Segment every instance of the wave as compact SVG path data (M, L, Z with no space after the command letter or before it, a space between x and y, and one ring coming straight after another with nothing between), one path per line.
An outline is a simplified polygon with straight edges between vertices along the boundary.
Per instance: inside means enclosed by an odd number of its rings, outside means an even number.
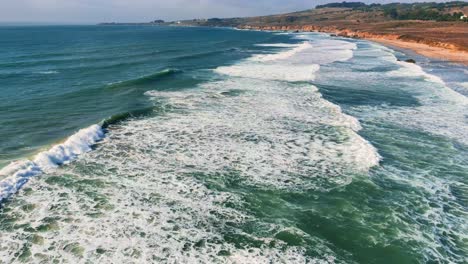
M357 48L357 44L348 41L336 39L315 39L310 35L301 35L296 37L297 39L304 40L312 41L313 48L305 50L304 54L301 53L302 57L298 58L299 60L308 61L312 61L319 64L329 64L335 62L344 62L349 60L354 57L354 52Z
M0 176L7 176L0 181L0 202L8 198L19 190L22 186L28 182L30 178L69 162L75 159L80 155L92 150L91 147L104 138L105 134L103 128L99 125L94 125L80 130L68 138L64 143L56 145L48 150L39 153L31 160L25 160L13 162L11 164L0 170Z
M232 48L231 49L221 50L217 50L205 52L198 53L185 55L174 57L170 60L183 60L198 59L212 56L228 52L238 51L240 49Z
M280 43L267 43L265 44L257 44L254 46L265 47L270 47L287 48L291 48L291 47L293 48L298 46L298 44L294 44Z
M280 60L286 60L297 63L306 64L321 64L319 65L329 64L335 62L344 62L354 58L354 52L357 48L357 44L352 42L338 39L317 39L315 35L307 34L302 34L300 35L294 35L294 39L303 41L302 43L296 44L275 43L271 44L259 44L256 46L268 47L291 48L285 51L273 54L253 56L250 60L262 62L266 62ZM289 35L291 33L285 33Z
M135 121L131 127L144 128L152 133L152 138L148 140L161 145L158 149L158 164L175 164L174 160L188 164L205 172L214 174L234 166L246 184L283 189L326 189L337 184L348 184L352 179L346 176L347 171L367 172L371 168L379 165L380 156L375 148L357 133L362 128L357 118L344 114L340 107L325 100L314 85L303 83L293 83L250 78L227 78L224 80L202 84L200 89L189 91L153 91L144 93L155 100L165 99L168 103L186 111L171 113L171 118L157 117ZM235 96L225 94L232 90L243 91ZM148 144L146 140L138 144ZM137 134L130 137L140 138ZM167 142L172 142L168 147ZM316 178L317 182L310 179Z
M57 71L51 70L49 71L44 71L36 72L39 74L48 75L52 74L56 74L60 73Z
M118 60L123 61L131 60L137 58L146 58L158 55L162 53L168 53L165 51L144 51L135 53L131 51L128 53L120 53L117 55L110 55L97 50L93 51L75 51L72 53L42 54L38 54L27 56L14 57L10 58L8 62L0 64L1 68L18 67L23 68L44 65L54 65L56 66L60 64L75 64L78 60L80 65L87 64L95 64L98 62L114 61Z
M354 55L353 50L357 49L357 45L348 41L338 40L315 40L308 35L304 34L295 38L307 40L299 44L287 44L283 43L265 44L259 44L256 46L290 48L288 50L272 54L262 55L255 55L250 58L235 65L218 67L215 72L226 75L239 77L256 78L266 80L279 80L296 82L309 81L314 81L316 77L315 73L320 69L320 65L328 64L339 61L342 62L351 59Z
M268 120L284 116L288 119L292 116L302 123L315 126L324 125L317 132L325 129L325 137L333 143L333 137L342 138L344 133L348 140L335 145L328 142L310 142L314 149L321 153L310 155L309 162L314 162L320 160L326 160L332 163L349 165L355 169L365 171L380 164L381 157L374 146L355 132L361 130L361 125L357 119L344 113L339 106L325 100L314 85L306 84L303 89L301 98L287 92L268 98L268 104L278 103L274 108L264 111L272 116ZM307 41L297 45L283 44L259 44L263 46L288 47L292 49L274 54L264 55L257 55L231 66L218 67L215 72L225 75L237 77L241 79L231 79L233 83L243 83L239 86L257 91L265 98L275 90L290 89L290 84L279 84L275 82L305 82L314 81L322 64L327 64L337 61L346 61L353 57L353 51L358 47L355 43L339 40L317 40L313 42ZM291 102L277 98L278 95L285 96L294 102L294 107L288 106ZM256 116L259 116L261 100L256 100ZM339 152L344 154L338 162L334 155ZM307 114L297 115L306 109ZM294 93L300 93L297 85ZM223 83L223 88L229 85ZM306 34L301 38L307 38ZM344 153L355 153L349 155Z
M145 108L114 115L107 119L103 121L101 127L106 130L109 126L117 124L130 118L135 118L145 116L153 112L154 112L154 107L149 107Z
M256 61L260 61L264 62L266 61L283 60L287 59L295 55L308 49L311 49L312 47L311 43L307 41L303 42L303 43L291 46L295 48L286 51L273 54L261 55L256 55L251 58L251 60ZM267 44L262 44L265 45Z
M418 65L401 61L397 61L397 58L394 53L379 45L372 45L370 51L366 51L365 55L372 54L381 60L385 65L389 64L393 66L390 71L378 72L374 74L366 73L366 77L375 82L387 82L390 87L394 85L403 92L416 99L418 104L402 105L361 106L359 112L361 112L364 118L378 122L382 122L394 124L405 128L423 131L432 135L441 136L456 141L457 144L468 145L468 125L466 117L468 106L468 98L461 93L453 89L444 80ZM402 97L400 92L395 98Z
M176 69L164 69L164 70L157 72L156 73L144 76L134 79L112 83L108 85L108 88L118 88L132 86L139 86L152 83L163 78L171 76L181 72L180 70Z
M318 71L320 67L319 65L278 65L256 64L243 63L231 66L219 67L214 71L221 74L228 75L237 77L256 78L266 80L276 80L280 81L301 82L313 81L315 77L314 73Z
M444 81L439 77L431 74L426 73L420 66L412 63L409 63L401 61L396 61L395 63L399 65L400 69L393 71L388 72L387 75L394 77L422 77L428 81L434 82L440 84L445 85Z
M22 186L28 182L31 177L37 176L52 169L56 168L61 165L66 164L74 160L80 155L92 150L92 146L103 139L109 126L117 124L130 118L136 118L148 115L154 111L154 106L114 115L103 120L102 122L80 130L71 136L63 143L55 145L48 150L39 153L31 160L23 160L15 161L0 170L0 203L18 191Z
M395 56L393 62L401 67L397 70L391 71L387 73L388 76L393 77L408 77L423 78L427 82L437 85L443 88L443 91L437 89L435 92L439 99L446 101L450 101L459 103L464 105L468 105L468 99L467 97L448 86L446 82L441 78L433 74L428 73L420 66L415 64L399 61L398 62ZM424 95L419 97L424 101L432 101Z
M460 81L462 82L450 82L447 84L457 92L465 96L466 98L468 95L468 82Z
M135 119L123 122L108 135L105 145L79 159L77 166L65 166L62 172L76 176L77 181L92 179L107 182L101 186L86 188L85 192L104 199L79 199L81 192L69 191L64 208L81 208L80 214L73 214L74 226L61 228L44 238L45 245L31 248L31 256L44 251L52 244L65 246L67 250L76 247L86 256L114 261L149 261L152 256L167 256L168 261L191 262L316 262L304 254L309 248L303 242L291 248L276 238L278 233L294 235L294 239L308 239L306 233L258 220L239 206L245 201L239 192L226 190L233 184L240 188L250 187L254 190L299 190L327 190L348 184L354 179L347 171L366 170L380 162L374 147L355 132L361 128L358 120L343 113L339 107L323 99L317 88L307 83L289 83L290 80L311 80L320 67L317 63L291 63L286 60L254 62L248 60L227 68L234 77L202 83L198 88L181 91L156 91L144 93L154 100L165 100L170 105L178 106L177 111L168 111L166 115ZM35 212L47 214L47 218L62 223L65 210L46 210L56 204L48 198L51 194L46 181L38 181L33 188L35 194L18 200L38 207L34 213L25 212L22 221L34 223L33 228L39 225L43 217ZM15 250L22 237L13 231L5 235L10 242L0 254L0 258ZM100 130L136 114L146 114L142 111L114 115L103 123ZM313 243L322 245L318 257L335 254L327 245L327 241L318 238ZM121 232L130 226L139 232L129 242L128 234ZM251 226L253 222L260 231L250 234L242 229ZM140 256L128 255L121 248L137 249ZM98 256L93 253L100 247L111 253ZM97 226L89 235L78 231ZM87 166L91 162L101 169L92 171ZM55 186L54 193L61 193L64 186ZM240 248L236 244L241 239L248 242ZM88 236L93 236L97 242L89 241ZM236 236L225 237L227 232ZM218 189L217 184L227 185ZM140 215L133 214L136 208Z

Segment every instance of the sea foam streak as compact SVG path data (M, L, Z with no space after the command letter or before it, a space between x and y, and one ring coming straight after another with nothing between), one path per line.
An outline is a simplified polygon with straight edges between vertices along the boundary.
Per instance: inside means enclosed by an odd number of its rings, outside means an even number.
M320 66L318 65L277 65L261 64L245 62L238 65L217 68L215 71L219 73L234 76L252 78L257 78L267 80L273 80L297 82L304 81L311 81L315 79L314 73L319 70Z
M312 46L310 42L306 41L305 42L292 46L293 48L289 50L282 52L274 54L262 55L257 55L252 57L251 60L258 61L271 61L276 60L287 59L295 55L308 49L312 48ZM279 47L287 47L289 46L284 46L284 44L274 45L273 43L274 46ZM266 45L268 44L264 44L262 45Z
M51 70L49 71L41 71L36 73L41 74L48 75L52 74L56 74L60 73L57 71Z
M399 61L398 62L395 56L389 60L400 67L398 70L388 72L387 75L391 77L403 77L423 80L412 82L412 86L405 88L408 92L416 93L419 101L422 105L418 107L404 107L396 109L382 109L379 111L374 111L373 115L390 120L394 122L405 126L418 128L430 133L435 134L442 135L456 140L468 146L468 123L466 117L468 110L468 98L462 94L452 89L439 77L432 74L428 73L418 65Z
M397 58L393 56L393 61L402 67L398 70L394 71L388 73L388 75L398 77L419 77L417 76L423 77L428 81L438 83L444 85L445 85L444 81L441 78L431 74L426 73L420 66L412 63L409 63L401 61L397 61L395 62L396 59Z
M283 118L287 120L295 120L311 127L323 125L349 128L339 132L347 134L348 140L338 145L327 141L334 137L338 136L331 128L321 140L311 142L305 138L296 145L307 145L311 147L297 152L308 153L308 161L312 164L324 161L331 162L326 167L338 167L346 164L360 170L366 170L379 164L380 157L374 147L356 133L361 127L357 119L342 113L340 107L323 99L317 89L309 84L290 86L284 83L278 83L274 81L300 81L307 82L315 79L315 74L320 68L320 64L326 64L338 61L344 61L353 57L353 50L356 49L356 44L338 40L319 40L312 43L306 41L289 50L275 54L255 56L232 66L219 67L215 71L222 74L239 78L216 86L238 90L243 90L248 93L257 92L260 97L254 100L252 105L246 105L236 111L239 115L243 109L255 109L253 116L242 116L241 120L258 120L263 112L266 120L274 120ZM256 179L259 175L253 174L249 178L260 182L273 182L281 180L273 177L274 173L265 173L270 178ZM270 138L269 142L282 142L281 137L287 138L286 133L274 140ZM256 155L250 156L251 161L261 157L268 157L269 153L263 153L257 158ZM290 157L289 164L293 163L294 157L300 157L291 153L283 155ZM288 178L287 182L307 185L307 183ZM236 104L240 104L245 101L238 101L245 96L236 97ZM282 167L282 163L276 163L273 167L278 169ZM295 136L300 137L301 129L295 128L298 132ZM281 154L281 147L275 146L276 151ZM328 49L331 51L323 54L323 49ZM246 121L239 121L238 123L251 124ZM261 127L257 127L253 131L261 131ZM281 130L270 128L280 134ZM285 154L294 149L284 150ZM335 155L340 155L341 159L336 159ZM308 175L316 175L311 170ZM295 102L295 106L291 105L289 101ZM285 179L285 175L277 176ZM171 100L178 96L172 95ZM309 38L305 34L302 38ZM320 167L313 164L311 167ZM278 159L271 156L272 160ZM157 92L159 96L164 95Z
M312 48L311 43L307 41L300 44L292 45L293 48L282 52L264 55L256 55L238 64L230 66L220 67L215 70L216 72L227 75L240 77L255 78L266 80L272 80L296 82L305 81L311 81L315 79L314 73L319 70L320 66L317 64L291 63L291 60L298 54ZM286 44L278 44L280 47ZM265 46L271 44L261 44Z
M267 43L265 44L257 44L254 46L265 47L270 47L287 48L294 48L298 46L298 44L294 44L280 43Z
M32 161L27 160L14 162L0 170L0 176L7 176L0 181L0 202L18 191L31 177L36 176L51 169L55 168L60 165L71 161L81 154L91 151L91 146L93 145L104 137L104 133L100 125L94 125L81 130L68 138L64 143L53 146L51 149L38 153Z
M354 83L366 80L370 87L386 88L388 84L390 86L384 92L399 90L411 95L417 105L370 105L364 104L355 108L366 118L375 122L391 123L407 128L421 130L431 134L439 135L453 139L468 146L468 123L466 117L468 109L468 100L466 96L452 89L439 77L427 71L417 64L398 61L394 51L380 45L365 42L366 48L360 48L357 53L360 58L370 58L364 62L369 64L353 65L353 68L360 68L364 69L370 65L375 65L376 70L360 71L354 71L350 69L329 73L326 78L341 80L347 79Z
M259 44L265 46L290 48L288 50L277 53L263 55L256 55L240 63L230 66L220 67L215 70L216 72L232 76L252 78L257 78L267 80L281 80L293 82L306 81L313 81L315 78L315 73L320 69L320 65L332 63L338 61L347 61L353 57L353 51L357 48L356 44L341 40L333 40L325 39L315 40L308 35L304 34L295 37L305 41L299 44Z
M325 239L308 235L288 223L269 222L252 215L245 209L244 188L259 190L286 190L294 193L309 190L325 191L351 183L353 172L366 172L370 167L378 165L379 157L374 147L355 132L361 128L358 120L343 113L339 107L323 99L317 88L306 82L312 80L320 65L289 61L294 55L288 59L261 61L247 60L232 66L219 68L215 71L222 74L218 80L201 84L198 88L180 91L151 91L145 94L153 101L170 106L163 114L144 118L130 119L116 125L111 125L102 147L77 160L76 166L62 166L33 184L33 195L18 195L16 201L32 205L37 209L23 213L24 217L16 220L18 225L29 222L34 229L44 225L53 228L53 232L43 232L44 244L32 244L30 248L31 256L46 256L48 260L75 262L85 259L96 262L227 263L333 263L336 254ZM20 230L2 235L0 258L15 258L15 252L24 247L32 234ZM290 245L276 236L285 231L299 241L308 241L297 245ZM15 206L9 214L15 214L22 206ZM51 198L49 188L60 194ZM301 69L302 73L295 75L294 69ZM64 176L68 184L60 184ZM301 79L301 83L287 82ZM53 246L61 250L47 250ZM261 73L250 73L261 68ZM323 260L312 259L311 254Z
M363 100L362 104L349 108L353 114L366 122L366 130L381 142L391 160L375 171L375 179L397 183L409 191L401 192L397 191L399 198L391 197L397 207L387 206L395 220L396 225L400 225L396 239L421 245L421 261L426 262L431 261L452 263L463 262L466 252L461 245L466 236L463 230L467 230L463 190L467 189L464 180L467 170L466 147L458 143L468 143L468 123L466 117L468 106L466 96L453 91L443 80L418 65L397 61L394 51L376 44L370 44L363 41L359 50L355 52L358 63L341 67L341 71L325 72L323 80L340 89L350 88L347 93L375 91L382 91L378 96L387 99L378 103ZM406 97L414 99L407 103L399 105L394 103L397 97L400 101ZM401 214L402 210L408 213Z

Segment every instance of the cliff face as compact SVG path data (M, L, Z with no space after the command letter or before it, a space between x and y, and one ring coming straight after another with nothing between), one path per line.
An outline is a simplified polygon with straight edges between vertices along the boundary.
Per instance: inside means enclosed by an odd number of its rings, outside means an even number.
M328 33L343 37L378 40L388 40L424 44L433 47L437 47L455 51L468 51L468 46L462 45L448 41L439 41L426 37L427 38L416 35L406 34L401 34L397 33L402 29L395 29L395 32L385 32L379 33L345 28L336 26L308 25L270 25L260 26L242 25L237 27L241 29L260 30L283 31L319 32ZM373 31L378 31L378 27L377 29L373 29ZM387 27L385 31L389 31Z
M419 47L414 49L417 53L419 48L437 48L454 53L455 58L459 53L466 57L468 53L468 24L453 16L453 12L464 11L458 7L468 8L468 4L454 3L447 3L441 12L450 16L458 21L413 20L393 18L391 13L387 13L384 6L357 8L350 8L336 7L312 9L293 13L255 17L182 21L177 25L202 26L212 26L235 27L243 29L286 31L324 32L346 37L366 39L394 44L403 43L406 47L410 44ZM419 4L402 5L394 4L386 7L397 6L406 8L402 14L411 13ZM431 5L430 3L420 5Z

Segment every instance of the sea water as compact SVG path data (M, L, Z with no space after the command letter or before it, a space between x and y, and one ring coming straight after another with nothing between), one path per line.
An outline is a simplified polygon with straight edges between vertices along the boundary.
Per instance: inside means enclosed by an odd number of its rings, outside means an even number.
M468 141L467 68L417 57L419 65L400 62L408 55L367 41L337 38L322 34L291 34L224 29L134 26L13 27L0 27L0 263L24 262L41 263L351 263L463 263L467 261Z

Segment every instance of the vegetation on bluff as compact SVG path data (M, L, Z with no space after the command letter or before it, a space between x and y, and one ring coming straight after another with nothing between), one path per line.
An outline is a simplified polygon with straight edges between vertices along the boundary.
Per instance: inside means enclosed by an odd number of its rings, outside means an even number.
M377 4L372 4L368 5L361 2L353 2L331 3L317 6L316 9L327 8L351 8L356 11L375 12L381 11L388 17L397 20L424 20L447 21L457 21L461 20L468 21L467 19L460 19L465 14L460 10L462 10L468 7L468 3L460 1L452 1L454 2L440 3L429 2L425 3L413 3L407 4L403 3Z

